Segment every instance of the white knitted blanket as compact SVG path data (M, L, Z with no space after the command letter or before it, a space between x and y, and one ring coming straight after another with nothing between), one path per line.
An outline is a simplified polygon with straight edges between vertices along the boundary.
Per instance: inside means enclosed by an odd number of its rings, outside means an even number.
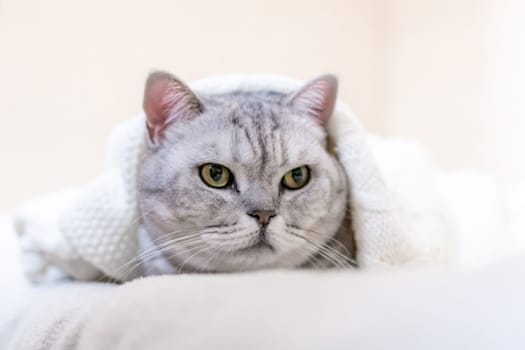
M365 135L358 118L339 100L335 112L328 125L328 131L336 144L338 155L346 171L351 191L349 200L357 247L357 261L363 267L429 263L456 265L484 262L523 248L525 224L519 220L518 208L523 208L523 195L512 199L491 181L477 175L446 175L436 170L416 143L399 140L382 140ZM140 115L116 128L109 143L106 171L89 185L29 202L20 208L16 218L16 229L21 241L25 273L34 281L48 281L65 275L82 280L94 280L102 275L121 280L128 280L134 277L133 272L123 276L121 267L136 256L138 248L138 228L141 224L136 197L137 167L144 151L146 130L144 116ZM241 89L246 90L270 89L286 92L294 90L301 86L301 82L283 77L263 75L232 75L208 78L189 85L198 93L222 92ZM493 243L490 223L498 224L498 235L506 237L503 243ZM490 203L478 201L475 196L497 202L511 203L493 212Z

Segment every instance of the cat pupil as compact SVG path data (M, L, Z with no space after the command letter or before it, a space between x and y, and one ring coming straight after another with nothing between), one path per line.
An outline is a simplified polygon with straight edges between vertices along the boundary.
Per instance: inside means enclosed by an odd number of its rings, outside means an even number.
M210 177L215 181L219 181L222 177L223 171L221 167L215 166L211 166L210 169Z
M297 183L300 183L302 180L303 179L303 175L302 168L296 168L292 170L292 176L293 180Z

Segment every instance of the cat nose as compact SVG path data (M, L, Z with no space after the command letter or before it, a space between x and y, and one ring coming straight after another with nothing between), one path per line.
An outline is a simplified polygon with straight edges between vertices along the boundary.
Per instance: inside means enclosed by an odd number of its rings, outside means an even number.
M254 210L247 213L248 215L253 217L257 219L258 223L262 226L266 226L269 222L272 217L276 216L276 214L274 210Z

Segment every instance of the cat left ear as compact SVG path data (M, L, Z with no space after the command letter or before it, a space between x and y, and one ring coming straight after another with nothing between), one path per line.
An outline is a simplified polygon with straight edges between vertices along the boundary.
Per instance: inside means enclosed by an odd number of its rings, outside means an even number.
M201 113L202 109L201 103L194 93L181 81L169 73L161 71L155 71L148 76L145 88L143 106L147 119L147 126L150 139L155 143L159 143L165 129L173 120L180 119L191 118Z
M334 110L337 96L337 78L333 75L328 74L319 77L307 83L304 87L290 97L289 103L293 109L300 113L308 115L314 118L323 126L325 126Z

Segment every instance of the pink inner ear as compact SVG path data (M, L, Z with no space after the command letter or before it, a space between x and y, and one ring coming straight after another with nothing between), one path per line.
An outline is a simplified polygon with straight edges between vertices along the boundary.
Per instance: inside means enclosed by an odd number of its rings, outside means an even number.
M198 100L188 87L168 73L160 72L155 72L150 75L146 83L143 107L147 118L147 124L150 137L154 142L158 142L166 126L175 119L193 116L200 111L200 105Z
M310 82L291 98L291 103L293 108L301 113L307 114L315 118L321 125L325 126L333 112L335 105L337 94L337 80L335 76L331 75L324 75Z
M169 88L170 82L167 80L158 80L153 82L146 88L144 100L144 110L146 114L148 126L153 129L161 127L165 124L169 114L169 108L164 101L166 98L166 94Z

